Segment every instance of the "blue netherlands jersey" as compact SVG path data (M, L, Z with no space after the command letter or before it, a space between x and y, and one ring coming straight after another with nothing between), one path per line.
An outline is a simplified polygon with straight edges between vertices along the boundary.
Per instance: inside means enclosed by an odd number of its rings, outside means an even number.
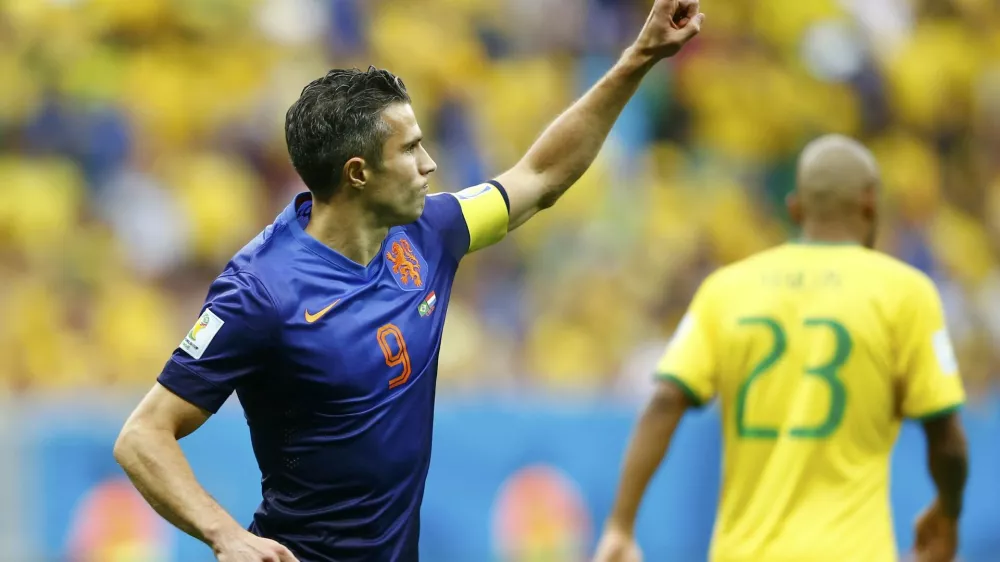
M214 414L234 391L243 405L262 479L262 500L249 530L287 545L301 562L412 561L418 558L419 513L431 452L432 420L439 349L451 287L460 260L466 253L500 240L507 231L509 205L503 188L494 182L451 194L428 196L422 216L415 223L390 229L377 256L366 267L351 261L304 232L312 211L309 194L300 194L271 225L234 257L210 288L203 312L157 379L167 390Z

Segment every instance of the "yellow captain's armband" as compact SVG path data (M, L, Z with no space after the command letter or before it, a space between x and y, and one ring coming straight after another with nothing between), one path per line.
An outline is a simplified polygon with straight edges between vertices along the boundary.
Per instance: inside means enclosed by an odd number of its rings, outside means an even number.
M489 183L486 183L467 188L454 194L459 203L468 228L470 239L468 254L496 243L503 239L508 229L509 213L504 194L495 186Z

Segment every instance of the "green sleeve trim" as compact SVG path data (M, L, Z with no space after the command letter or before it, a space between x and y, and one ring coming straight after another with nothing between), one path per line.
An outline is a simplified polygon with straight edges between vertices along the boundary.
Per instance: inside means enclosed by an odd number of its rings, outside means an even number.
M692 406L696 407L701 407L704 405L705 401L699 397L697 393L684 381L675 375L668 373L657 373L655 378L662 381L668 381L673 383L679 387L681 391L685 394Z
M918 416L914 416L912 419L922 422L930 421L960 411L963 407L965 403L960 403L950 406Z

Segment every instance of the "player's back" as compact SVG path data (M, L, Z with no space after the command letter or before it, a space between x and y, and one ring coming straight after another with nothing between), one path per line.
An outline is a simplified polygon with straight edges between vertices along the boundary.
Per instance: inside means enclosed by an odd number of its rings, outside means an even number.
M921 321L933 324L941 320L916 317L915 299L937 298L928 278L895 259L858 246L787 244L721 270L708 279L692 307L705 347L700 353L711 355L712 388L698 388L698 376L679 377L694 398L719 395L723 419L724 443L723 484L712 554L714 562L773 561L888 561L897 559L888 496L889 455L900 429L903 376L911 366L907 362L927 360L913 355L905 327ZM934 397L923 397L916 409L934 406ZM938 358L951 355L946 336ZM941 396L949 407L962 397Z

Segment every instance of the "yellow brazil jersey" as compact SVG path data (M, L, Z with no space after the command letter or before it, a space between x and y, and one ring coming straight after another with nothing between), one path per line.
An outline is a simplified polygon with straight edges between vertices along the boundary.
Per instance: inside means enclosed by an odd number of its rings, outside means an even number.
M880 562L897 560L889 503L889 458L903 417L923 419L954 410L964 402L964 393L935 287L925 275L895 259L858 246L786 244L720 270L705 280L659 365L658 375L677 382L698 405L718 396L721 408L724 450L722 489L711 554L712 562Z

